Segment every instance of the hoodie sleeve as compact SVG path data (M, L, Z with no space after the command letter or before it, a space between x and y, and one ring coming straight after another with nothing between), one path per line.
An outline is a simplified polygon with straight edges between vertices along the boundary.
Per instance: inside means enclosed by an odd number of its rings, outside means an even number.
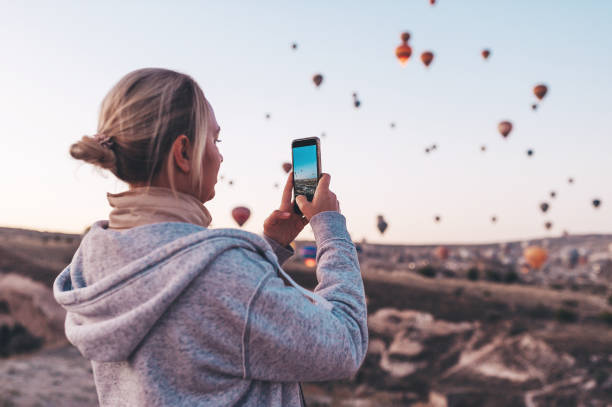
M355 247L346 229L346 218L338 212L329 211L317 214L310 221L315 237L317 248L317 265L316 274L319 283L314 291L333 304L331 311L314 304L294 287L284 285L282 279L278 278L272 264L254 254L249 254L253 260L254 267L260 268L265 272L248 304L243 342L244 379L287 382L306 381L323 381L349 378L357 372L365 357L368 345L367 315L364 288Z
M273 250L278 260L279 265L281 265L289 258L294 255L294 249L290 246L283 246L277 242L273 239L269 237L262 233L262 237L266 240Z

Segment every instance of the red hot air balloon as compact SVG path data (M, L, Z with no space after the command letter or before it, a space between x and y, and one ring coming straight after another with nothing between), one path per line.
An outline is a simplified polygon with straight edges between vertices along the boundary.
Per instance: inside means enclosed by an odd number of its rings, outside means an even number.
M498 130L503 137L506 138L512 130L513 126L511 122L507 121L503 121L498 124Z
M313 81L318 88L321 84L323 80L323 76L320 74L315 74L313 77Z
M432 6L435 5L435 0L429 0L431 6L432 4Z
M232 211L232 215L233 219L237 222L240 227L249 219L251 213L250 209L246 208L247 207L237 206L239 207L235 207Z
M402 66L405 66L409 59L412 53L412 49L407 43L411 35L407 32L401 34L402 43L396 48L395 53L397 58Z
M429 51L426 51L421 54L421 60L426 67L428 67L431 63L433 61L434 55L433 53Z
M481 52L481 54L483 58L483 59L487 60L490 55L490 53L491 53L489 49L483 49Z
M282 164L282 167L286 174L290 172L292 168L292 164L288 162L286 162Z
M543 84L538 84L533 88L533 92L538 99L541 100L543 99L547 92L547 86Z
M434 251L434 253L439 259L444 260L448 259L449 253L449 249L444 246L438 246Z

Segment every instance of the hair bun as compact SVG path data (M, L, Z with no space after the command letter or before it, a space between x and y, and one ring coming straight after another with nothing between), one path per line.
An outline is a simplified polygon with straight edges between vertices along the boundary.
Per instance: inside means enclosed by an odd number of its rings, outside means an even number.
M70 146L69 152L72 157L76 159L85 161L99 167L116 172L116 157L114 152L108 147L112 146L112 140L104 139L106 140L99 141L101 136L97 134L94 136L84 136L78 141ZM103 141L106 145L102 145Z

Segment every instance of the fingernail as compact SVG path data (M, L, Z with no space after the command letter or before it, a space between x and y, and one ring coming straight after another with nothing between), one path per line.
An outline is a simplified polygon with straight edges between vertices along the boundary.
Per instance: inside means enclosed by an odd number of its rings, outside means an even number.
M287 212L285 212L281 214L281 217L286 218L290 217L291 214Z

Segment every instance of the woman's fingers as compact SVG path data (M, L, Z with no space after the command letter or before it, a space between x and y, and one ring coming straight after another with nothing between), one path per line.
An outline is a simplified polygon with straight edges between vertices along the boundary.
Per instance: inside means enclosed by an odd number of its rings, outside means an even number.
M293 181L293 171L290 171L288 175L286 183L283 191L281 203L280 208L281 211L291 211L292 207L291 202L292 197Z

